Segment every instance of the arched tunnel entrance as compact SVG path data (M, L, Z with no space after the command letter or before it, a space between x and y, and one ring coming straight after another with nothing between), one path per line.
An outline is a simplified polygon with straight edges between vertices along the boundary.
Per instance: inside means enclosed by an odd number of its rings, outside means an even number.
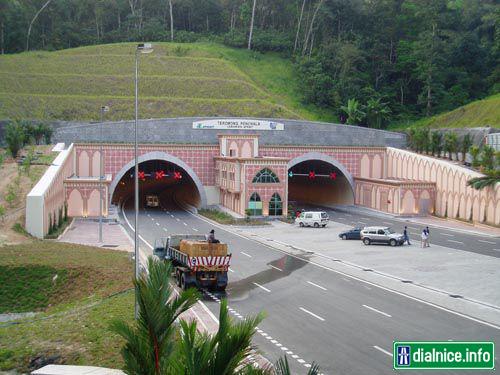
M299 206L304 205L314 205L330 207L337 205L349 205L354 204L354 193L352 176L339 164L332 161L316 159L299 160L289 162L288 187L288 200L290 204Z
M187 205L199 208L206 205L206 198L204 189L195 173L184 163L180 159L161 153L161 155L144 155L139 158L139 203L140 207L145 206L148 196L157 196L161 207L166 208L170 208L179 207L183 208ZM111 203L119 205L125 202L133 202L134 192L134 162L131 161L119 171L110 187L110 195Z

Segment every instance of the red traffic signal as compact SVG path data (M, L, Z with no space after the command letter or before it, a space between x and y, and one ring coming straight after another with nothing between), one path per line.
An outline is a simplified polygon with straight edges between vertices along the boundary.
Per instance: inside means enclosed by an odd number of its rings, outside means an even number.
M331 178L329 179L335 180L337 178L337 174L336 172L332 172L333 173L330 173L329 177Z
M143 180L141 181L145 181L145 172L143 171L139 171L138 174L138 179Z
M163 179L161 178L165 177L165 172L162 170L158 171L156 171L155 174L155 179L158 180Z
M314 180L316 176L314 171L310 171L308 175L308 178L312 180L313 178Z
M182 179L182 174L180 172L176 171L174 173L174 179L178 180Z

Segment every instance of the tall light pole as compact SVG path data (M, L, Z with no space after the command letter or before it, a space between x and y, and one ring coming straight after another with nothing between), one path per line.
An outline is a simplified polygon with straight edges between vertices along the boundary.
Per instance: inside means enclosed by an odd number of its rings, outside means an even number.
M100 201L99 208L100 212L99 219L99 243L103 242L102 230L103 212L102 214L103 208L103 174L104 170L103 161L103 133L102 129L103 123L104 113L109 111L109 106L102 106L100 110L100 146L99 150L100 154L100 164L99 183Z
M135 273L135 278L138 279L139 275L139 237L138 233L139 197L138 168L138 73L139 55L154 52L151 43L142 43L137 45L135 53L135 115L134 138L134 159L135 163L134 182L134 195L135 215L134 247L135 265L134 269ZM138 317L137 289L136 289L135 318Z

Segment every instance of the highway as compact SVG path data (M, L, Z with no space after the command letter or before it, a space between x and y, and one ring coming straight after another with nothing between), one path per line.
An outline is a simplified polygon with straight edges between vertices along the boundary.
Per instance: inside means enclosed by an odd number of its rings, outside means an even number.
M467 232L461 232L444 228L436 227L429 225L430 233L430 243L433 244L479 254L500 258L500 238L494 237L484 236ZM410 236L410 240L420 244L421 239L420 235L424 227L423 225L407 221L401 218L384 217L366 212L355 213L350 210L338 209L334 209L323 207L315 207L303 205L305 209L321 210L328 213L330 220L355 227L376 226L389 226L397 232L402 233L405 225L407 226Z
M310 263L307 258L298 258L216 227L216 237L227 244L233 255L228 289L224 296L205 293L203 302L218 317L219 299L225 296L229 302L230 311L235 319L264 311L267 318L259 325L254 342L270 361L275 362L280 356L287 355L292 369L297 374L305 373L313 361L319 364L323 374L392 374L392 343L397 340L484 341L500 342L500 328L438 307L335 272L327 267ZM157 209L140 209L139 232L144 241L152 245L155 239L173 234L204 234L214 227L203 219L170 205ZM132 236L133 210L125 208L123 213L128 219L127 229ZM433 242L446 240L432 230ZM433 373L465 374L469 371L458 370ZM358 218L346 216L355 223ZM455 247L455 243L448 243L447 247ZM483 252L491 251L484 247Z

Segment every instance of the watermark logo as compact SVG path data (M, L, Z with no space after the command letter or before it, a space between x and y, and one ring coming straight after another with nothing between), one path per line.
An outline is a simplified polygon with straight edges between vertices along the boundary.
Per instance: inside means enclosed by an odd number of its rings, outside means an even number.
M493 342L395 342L393 347L394 369L398 370L411 369L475 369L479 370L494 369L495 348Z

